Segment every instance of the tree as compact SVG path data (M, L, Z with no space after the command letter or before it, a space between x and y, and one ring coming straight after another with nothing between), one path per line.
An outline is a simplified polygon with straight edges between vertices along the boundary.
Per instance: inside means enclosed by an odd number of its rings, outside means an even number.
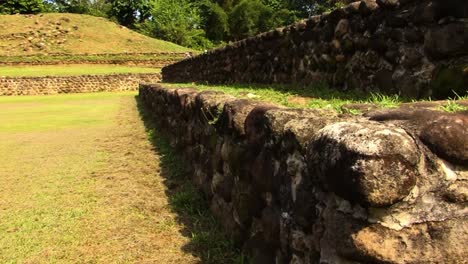
M151 4L149 0L108 0L107 2L111 4L109 15L117 20L120 24L130 28L134 28L137 23L141 23L150 17Z
M87 0L55 0L54 2L53 0L53 5L56 10L63 13L74 13L85 14L89 12L89 7L91 3Z
M201 28L202 19L201 19L199 7L188 0L158 0L153 2L150 11L150 17L139 26L140 30L145 34L154 37L170 41L184 46L196 48L206 48L212 45L205 37L205 32Z
M42 12L46 10L46 8L45 4L43 0L3 0L0 4L0 14L36 14Z
M53 1L47 1L52 5L53 9L59 12L64 13L71 13L86 14L103 17L107 17L111 7L109 3L105 0L55 0Z
M324 13L322 12L328 11L336 6L341 1L333 0L287 0L287 3L290 10L294 10L298 12L300 17L302 17L306 18L312 15L319 14Z
M220 42L224 40L227 36L229 32L229 25L228 16L224 10L216 3L211 2L207 1L200 5L202 19L203 27L206 33L206 37L211 40L216 42Z
M237 40L252 36L261 32L270 30L274 27L273 12L272 8L268 7L258 0L244 0L235 6L229 16L230 27L231 37L235 40Z

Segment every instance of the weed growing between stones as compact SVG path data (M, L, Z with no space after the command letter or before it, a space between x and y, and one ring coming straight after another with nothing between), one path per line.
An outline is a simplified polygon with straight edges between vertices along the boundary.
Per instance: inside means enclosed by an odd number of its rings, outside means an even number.
M464 106L465 105L461 105L456 101L464 100L468 100L468 94L461 96L455 92L454 92L456 96L453 98L449 98L448 103L440 107L440 110L451 113L464 111L468 111L468 107Z
M171 209L179 216L178 220L186 227L185 234L191 238L191 242L184 249L201 258L204 263L229 263L238 264L249 263L246 257L241 254L234 244L232 240L227 237L218 221L212 214L209 209L209 204L203 195L195 189L194 185L190 180L190 169L185 164L170 144L168 139L160 132L157 125L147 112L137 97L138 108L142 119L147 130L148 139L149 139L160 156L161 174L165 179L165 183L167 187L167 192Z

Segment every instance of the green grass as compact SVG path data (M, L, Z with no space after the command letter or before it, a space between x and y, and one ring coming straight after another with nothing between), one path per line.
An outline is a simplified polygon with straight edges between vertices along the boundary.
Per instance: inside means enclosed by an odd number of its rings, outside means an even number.
M0 263L201 263L245 263L245 258L233 247L233 243L224 235L219 224L210 212L207 202L201 194L193 188L190 178L190 172L171 147L167 139L144 118L146 130L138 113L134 92L106 93L13 97L0 97L0 235Z
M87 75L91 74L96 75L119 74L128 73L159 73L161 69L141 67L135 67L116 65L95 65L78 64L74 65L49 65L27 66L0 66L0 76L13 77L28 77L51 76L68 76Z
M207 85L184 83L179 83L175 84L163 84L172 87L194 88L201 91L208 90L220 91L234 96L240 98L247 98L261 101L270 102L288 107L297 108L311 108L332 109L340 112L343 105L354 103L364 103L375 104L381 107L396 107L406 101L396 95L390 96L373 93L367 95L355 92L343 92L330 89L324 84L320 84L313 87L308 87L288 85Z
M86 175L102 167L106 154L97 150L92 144L82 140L90 135L100 134L99 128L110 125L110 119L118 108L118 98L132 94L87 94L64 96L32 97L0 97L0 183L1 187L0 195L0 262L5 263L30 262L39 262L46 260L50 263L57 263L76 255L72 253L79 242L85 239L82 230L86 224L83 220L91 216L95 209L97 197L93 191L94 180Z
M446 112L453 113L455 112L468 111L468 107L466 106L461 105L456 101L464 100L468 100L468 94L461 96L459 94L455 93L455 97L451 98L449 98L446 104L440 107L440 109Z
M0 97L0 132L6 132L10 133L17 132L26 132L56 130L74 128L78 128L84 126L96 126L108 124L110 116L115 112L118 106L115 102L117 98L127 94L133 94L133 92L125 93L107 93L85 94L42 96L8 97Z
M192 50L169 42L151 38L143 35L119 25L106 19L87 15L56 13L46 13L48 14L30 15L0 15L0 33L6 37L0 38L0 55L5 56L16 56L58 53L77 54L128 53L184 52ZM38 43L43 43L43 47L39 47Z
M326 84L318 84L314 86L280 85L268 85L256 84L252 85L244 84L222 85L209 85L189 83L164 83L164 85L173 88L192 88L201 91L209 90L220 91L238 98L244 98L277 104L288 107L295 108L328 109L335 110L341 114L343 105L352 104L364 104L375 105L381 108L395 108L406 102L411 102L411 100L395 95L388 95L377 93L363 93L355 91L341 91L330 89ZM448 104L439 109L448 112L456 112L466 110L466 107L459 105L456 101L463 100L467 100L467 96L458 96L449 100ZM347 109L352 114L361 114L359 110ZM419 100L423 102L428 100Z

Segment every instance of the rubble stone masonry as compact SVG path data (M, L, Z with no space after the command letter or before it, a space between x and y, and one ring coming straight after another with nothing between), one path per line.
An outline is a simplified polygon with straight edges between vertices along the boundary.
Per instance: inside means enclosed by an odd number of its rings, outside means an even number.
M156 83L160 81L161 75L158 73L152 73L148 74L124 74L102 75L83 75L77 76L55 77L51 76L45 77L0 77L0 96L11 95L43 95L67 93L84 93L109 91L136 91L140 82L151 83Z
M453 114L427 109L423 103L406 104L396 109L373 109L362 115L341 114L327 109L292 109L256 101L235 98L220 92L210 91L199 92L194 89L167 89L159 85L140 85L139 98L149 113L168 134L173 145L178 148L192 168L192 179L211 203L211 210L219 219L231 238L253 258L253 263L332 263L465 263L468 258L466 247L468 239L468 116L466 112Z
M162 70L164 82L243 83L294 83L312 85L317 82L326 82L332 87L342 90L360 90L366 92L396 93L406 97L416 98L429 97L442 99L454 95L453 90L460 95L467 93L468 87L468 0L367 0L353 2L346 6L323 15L315 16L299 23L239 41L218 49L187 59L166 67Z

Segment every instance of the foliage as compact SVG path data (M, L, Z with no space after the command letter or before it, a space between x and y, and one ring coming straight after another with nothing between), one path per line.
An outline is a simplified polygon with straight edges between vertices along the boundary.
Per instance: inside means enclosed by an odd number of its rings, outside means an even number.
M243 0L242 2L235 6L229 16L230 24L231 35L234 40L237 40L251 36L260 33L258 32L266 31L272 28L273 24L273 20L272 18L273 12L272 8L268 7L258 0Z
M225 40L229 32L229 25L228 16L224 9L218 4L207 1L200 6L203 19L203 27L206 33L206 37L212 41L219 42Z
M164 39L181 45L189 47L204 48L208 47L212 44L204 37L205 33L201 28L202 18L201 18L199 8L188 0L181 0L177 1L173 0L160 0L153 2L150 8L150 18L138 26L143 33L153 37Z
M7 0L4 4L0 4L0 12L7 13L33 13L42 12L48 9L59 12L87 14L95 16L107 17L127 27L138 30L147 35L174 42L181 45L199 49L207 49L226 42L233 41L252 36L261 32L268 31L278 27L293 23L299 19L334 9L342 0L179 0L46 0Z
M134 27L137 22L143 22L148 19L149 19L150 15L150 9L151 3L147 0L106 0L111 6L109 13L109 17L114 17L119 23L127 27Z
M0 3L0 14L34 14L46 11L46 6L43 0L2 0Z
M88 14L101 17L106 17L110 14L111 10L111 4L106 0L57 0L50 2L51 9L63 13L69 13Z

